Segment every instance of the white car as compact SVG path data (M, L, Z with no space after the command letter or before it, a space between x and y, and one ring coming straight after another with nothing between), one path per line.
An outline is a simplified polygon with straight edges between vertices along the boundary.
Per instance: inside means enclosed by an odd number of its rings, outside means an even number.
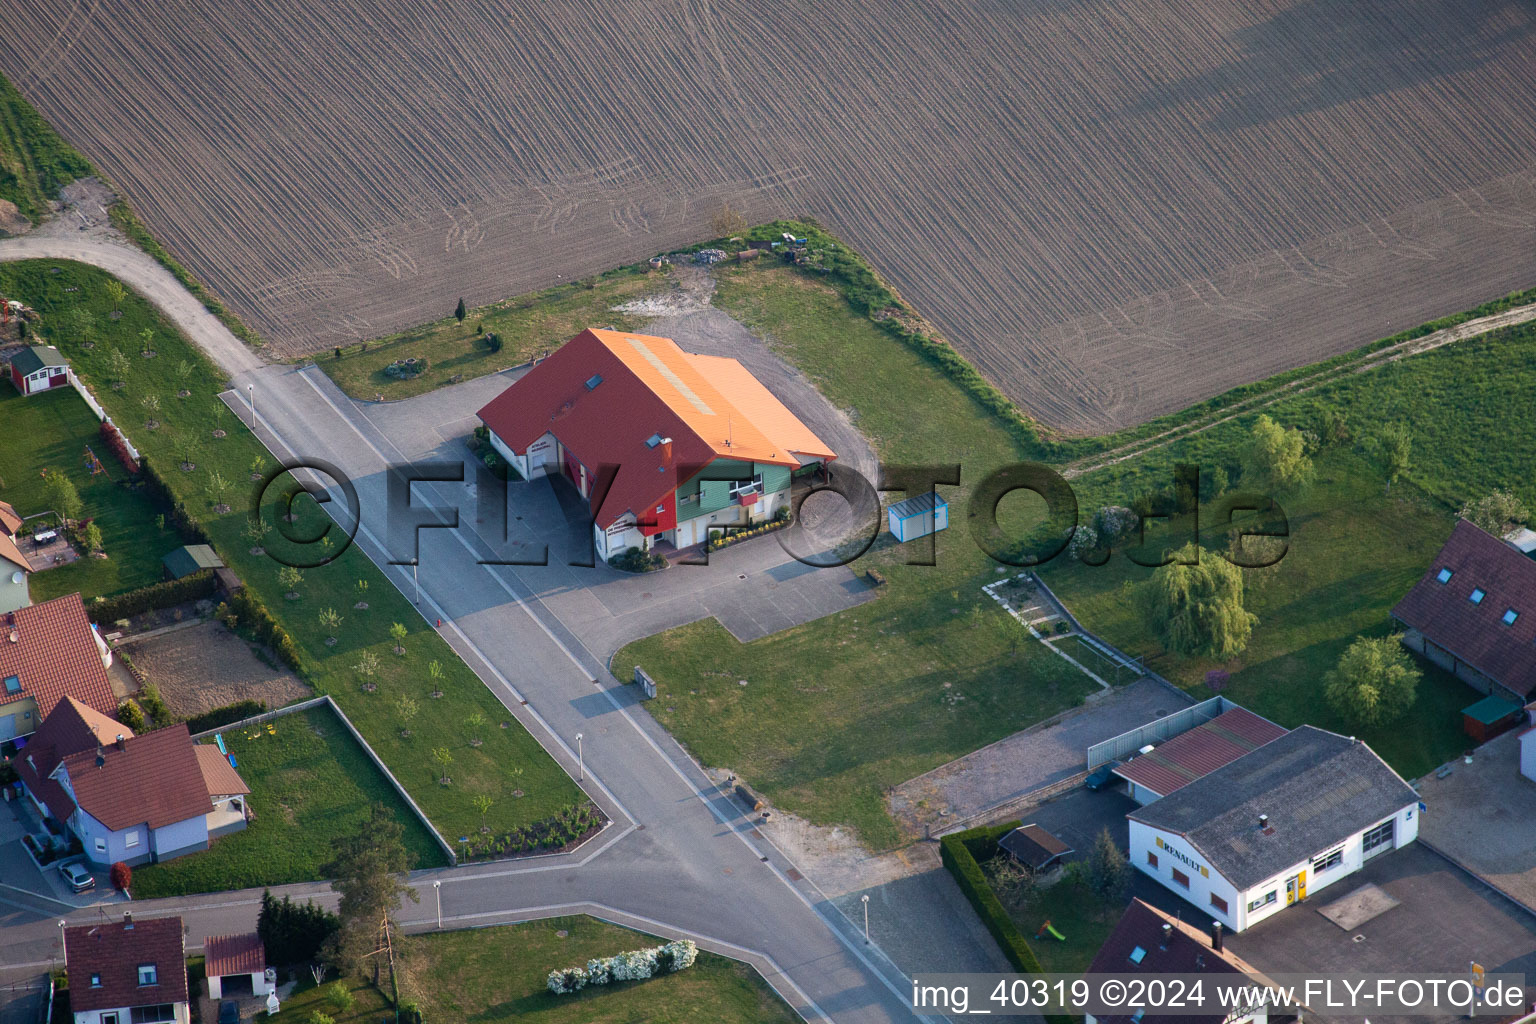
M61 864L59 869L63 878L75 892L82 892L95 887L96 879L80 860L70 860Z

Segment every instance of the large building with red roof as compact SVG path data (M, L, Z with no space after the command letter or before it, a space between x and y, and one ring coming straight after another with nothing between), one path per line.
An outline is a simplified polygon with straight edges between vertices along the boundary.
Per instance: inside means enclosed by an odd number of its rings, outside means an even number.
M1422 577L1394 608L1391 615L1405 627L1402 643L1482 692L1507 697L1523 704L1536 695L1536 561L1512 544L1487 533L1466 520L1461 520Z
M589 328L567 342L478 412L494 448L525 478L557 474L566 478L590 505L596 549L603 559L660 542L681 549L707 541L711 531L763 523L788 510L792 478L834 460L836 454L736 360L685 352L672 339Z
M34 732L64 697L71 697L108 718L116 717L117 703L105 670L113 657L87 616L79 595L71 594L38 604L0 613L0 743L11 743Z

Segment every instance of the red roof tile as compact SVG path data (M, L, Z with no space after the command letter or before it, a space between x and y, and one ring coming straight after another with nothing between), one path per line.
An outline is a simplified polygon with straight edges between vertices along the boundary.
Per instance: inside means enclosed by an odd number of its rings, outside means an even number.
M218 751L217 747L209 744L196 744L194 750L203 779L206 791L211 796L228 796L248 794L250 790L225 756Z
M798 467L795 452L829 460L836 456L762 386L743 387L742 372L721 365L735 361L684 353L671 339L589 329L575 336L479 411L479 418L518 454L549 431L597 478L604 479L603 467L619 467L604 495L598 484L595 521L604 528L628 511L643 517L717 457ZM645 443L653 434L674 439L671 460Z
M1286 734L1286 730L1240 707L1233 707L1214 718L1168 740L1147 754L1138 755L1116 769L1116 774L1164 796L1228 764L1252 750Z
M46 718L61 698L68 694L109 717L115 717L117 707L94 634L79 595L74 593L0 615L0 680L16 675L22 695L31 695L37 703L39 720ZM18 697L0 688L0 701L11 701Z
M60 762L70 755L113 743L117 737L132 738L134 734L131 729L66 696L55 705L54 709L30 738L15 762L19 775L30 791L47 805L51 814L61 822L67 821L75 809L73 800L60 784L49 777Z
M184 1002L189 998L181 917L134 920L130 925L120 921L65 928L66 966L70 980L70 1008L75 1012ZM155 985L139 985L139 966L152 964L156 970ZM93 976L99 976L99 984L92 985Z
M141 824L155 829L213 811L212 803L185 722L102 748L100 766L94 749L70 755L63 761L79 807L113 831Z
M1521 695L1529 696L1536 687L1536 560L1462 519L1423 576L1393 610L1392 615L1465 663ZM1503 617L1510 608L1519 613L1513 625L1504 624ZM1478 605L1469 600L1475 588L1485 595ZM1442 584L1438 578L1443 568L1451 571L1450 579Z
M211 977L264 972L266 966L263 943L255 932L228 936L209 936L204 942L206 975Z
M0 531L13 535L20 531L23 521L12 505L0 500Z

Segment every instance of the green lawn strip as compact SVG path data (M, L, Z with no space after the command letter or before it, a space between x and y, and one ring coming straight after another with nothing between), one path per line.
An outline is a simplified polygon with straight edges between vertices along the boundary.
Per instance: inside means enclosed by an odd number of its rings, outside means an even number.
M498 832L540 821L586 798L363 552L354 545L325 567L305 571L299 600L286 601L273 559L249 554L253 542L244 536L253 464L271 465L270 455L216 396L225 383L222 375L149 304L130 292L118 322L110 322L111 301L104 289L108 276L95 268L51 260L0 264L0 291L21 297L44 313L44 330L65 309L80 303L95 311L99 327L96 347L85 351L75 338L55 338L78 372L203 525L227 562L280 618L301 649L305 675L317 691L331 694L451 844L481 827L482 817L472 801L483 793L495 802L482 822ZM113 390L106 364L115 345L132 354L125 389ZM160 395L162 428L154 433L133 427L143 419L140 398L148 392ZM366 649L377 659L376 692L365 693L355 667ZM330 607L344 617L336 646L329 647L318 615ZM223 497L235 510L217 516L209 487L216 474L229 485ZM396 705L401 695L413 698L419 707L406 739ZM450 750L452 784L441 787L431 750ZM387 630L396 621L408 627L404 656L395 656ZM156 360L140 359L140 329L155 329ZM432 700L428 664L436 660L444 671L441 699ZM368 610L354 610L356 581L368 580ZM477 712L487 720L476 738L465 720ZM184 359L193 366L185 382L173 370ZM177 465L187 455L197 468L184 474ZM184 400L175 396L183 386L193 394Z
M1085 972L1124 911L1124 903L1109 903L1095 895L1083 882L1063 878L1054 884L1040 889L1037 897L1025 907L1005 900L1004 905L1014 923L1026 937L1044 972L1076 974ZM1047 920L1064 938L1059 940L1049 935L1036 939L1037 932Z
M306 969L301 968L298 973L299 982L292 993L282 1001L279 1013L263 1018L275 1024L309 1024L312 1014L323 1014L337 1024L377 1024L381 1021L394 1021L394 1010L385 995L368 980L353 978L336 979L332 976L317 986ZM352 996L351 1007L339 1011L330 999L335 984L341 984ZM432 1007L423 1005L426 1018L435 1018Z
M35 223L49 214L49 200L56 198L62 187L77 179L93 173L90 164L54 131L4 76L0 74L0 198L15 203L21 213Z
M583 966L591 959L662 944L664 940L586 917L567 917L513 926L441 933L406 939L406 965L401 985L402 998L419 1002L431 1020L451 1024L516 1020L528 1024L658 1024L662 1022L707 1021L711 1024L788 1024L799 1019L750 966L702 951L691 968L642 981L591 987L574 994L554 995L545 989L547 974L556 967Z
M48 468L65 473L81 495L85 518L94 519L101 531L106 559L83 557L76 562L32 574L28 585L35 604L68 593L80 592L86 600L148 585L162 579L161 556L183 543L174 531L157 525L155 505L140 491L126 487L128 475L99 437L99 422L73 388L59 388L31 396L21 396L7 380L0 384L0 485L0 499L11 503L24 518L49 511L42 472ZM85 463L86 446L96 453L104 472L92 475Z
M249 804L256 817L245 830L218 838L207 851L136 869L132 889L137 898L152 898L298 882L322 877L320 869L333 855L332 844L367 821L373 803L389 805L405 825L404 843L415 867L441 864L444 859L433 839L329 708L323 705L253 726L223 730L226 748L235 756L240 774L250 788Z
M889 580L876 601L744 646L711 619L636 642L614 656L615 675L626 680L637 663L658 681L660 697L649 705L659 720L707 765L732 768L782 807L819 824L851 824L865 843L880 850L902 841L883 804L884 789L1080 702L1096 685L1032 639L979 589L999 576L964 528L965 494L947 490L956 526L939 536L936 567L901 564L917 545L879 550L860 560L857 568L877 568ZM963 462L963 483L975 483L992 467L1019 458L1015 440L930 362L854 312L832 288L784 266L720 268L716 303L769 338L776 351L808 375L836 407L856 411L856 421L887 462ZM922 395L919 406L890 400L893 395Z
M314 360L350 397L370 401L380 394L391 400L417 395L448 384L455 377L470 379L524 363L550 352L587 327L605 326L620 330L643 330L649 318L613 310L615 306L672 288L668 278L642 265L618 268L593 277L469 310L462 324L453 316L384 338L342 348L342 359L336 359L333 352L316 353ZM410 379L394 379L382 372L388 364L411 357L427 359L428 370ZM503 347L493 353L483 337L490 332L501 336Z

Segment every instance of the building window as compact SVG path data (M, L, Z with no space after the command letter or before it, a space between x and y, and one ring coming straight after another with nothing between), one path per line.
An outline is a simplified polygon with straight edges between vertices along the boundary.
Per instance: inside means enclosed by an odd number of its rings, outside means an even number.
M130 1009L130 1024L165 1024L176 1020L175 1008L174 1004L166 1004L135 1007Z
M649 448L656 448L662 441L661 434L657 433L650 436L645 442L646 446Z
M93 972L90 976L90 988L101 988L101 977L100 973Z
M1158 867L1158 857L1153 851L1147 851L1147 862L1148 866L1154 868Z
M125 839L125 846L128 848L133 848L138 846L140 841L140 836L136 829L127 833Z
M1453 571L1448 568L1442 568L1437 575L1437 581L1443 584L1449 582L1453 575Z
M1471 603L1476 605L1480 604L1486 595L1482 589L1478 588L1474 588L1471 593L1470 598Z
M1209 898L1210 904L1217 911L1224 914L1228 913L1228 903L1224 898L1211 894Z
M1189 888L1189 878L1183 872L1176 868L1171 869L1172 879L1177 885L1187 889Z
M1520 614L1515 610L1509 607L1502 616L1502 620L1505 625L1513 625Z
M106 842L104 838L97 837L94 842L96 852L101 853L106 853Z
M1363 837L1363 852L1369 852L1378 847L1385 845L1390 846L1394 839L1395 827L1395 820L1389 820L1366 832Z
M153 964L145 964L138 967L138 984L141 986L149 986L157 984L157 967Z
M590 391L594 389L603 382L603 377L600 375L594 375L585 382L586 389Z
M4 678L4 688L7 693L15 693L19 692L21 688L18 675L10 675Z
M1278 890L1271 890L1262 897L1249 902L1247 909L1251 912L1259 909L1265 906L1276 903Z
M1314 860L1313 865L1314 872L1319 874L1340 865L1343 859L1343 848L1340 847Z

